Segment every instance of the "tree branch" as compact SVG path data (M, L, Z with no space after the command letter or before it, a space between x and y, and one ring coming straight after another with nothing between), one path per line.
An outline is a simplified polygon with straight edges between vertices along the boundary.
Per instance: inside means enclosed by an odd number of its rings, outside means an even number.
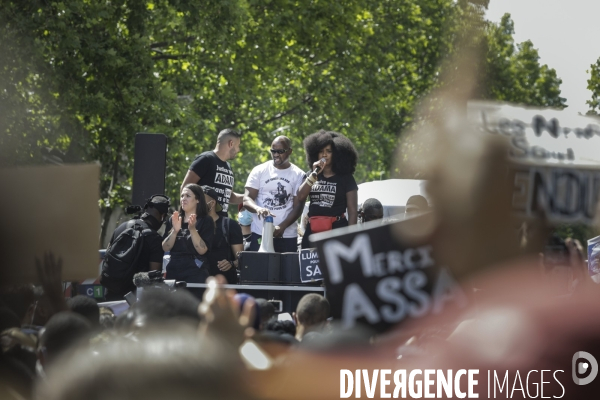
M166 46L172 43L188 43L193 41L197 38L194 36L189 36L185 38L180 40L176 40L159 42L154 43L150 44L150 48L158 48Z
M152 59L155 60L167 59L176 60L182 59L187 57L190 54L172 55L168 55L160 54L162 55L153 56Z
M289 109L285 111L278 113L272 117L262 120L258 125L262 125L275 121L295 112L298 109L303 105L309 103L314 99L312 95L308 94L303 99L300 103ZM256 118L253 122L258 122L260 118Z
M325 60L314 62L313 65L315 67L317 67L325 65L331 62L335 56L335 55Z

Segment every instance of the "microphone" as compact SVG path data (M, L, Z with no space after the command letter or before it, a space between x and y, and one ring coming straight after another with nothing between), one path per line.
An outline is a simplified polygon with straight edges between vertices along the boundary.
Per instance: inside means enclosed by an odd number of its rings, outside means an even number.
M151 279L148 273L149 272L139 272L134 275L133 280L134 285L138 288L143 287L145 287L153 284L154 283L153 279Z
M318 175L319 171L320 172L321 169L318 165L314 170L313 172ZM323 158L318 161L323 161L325 164L326 160L327 159Z
M141 287L148 286L153 284L160 283L164 281L162 274L162 271L150 271L148 272L140 272L135 274L133 278L133 282L136 287Z

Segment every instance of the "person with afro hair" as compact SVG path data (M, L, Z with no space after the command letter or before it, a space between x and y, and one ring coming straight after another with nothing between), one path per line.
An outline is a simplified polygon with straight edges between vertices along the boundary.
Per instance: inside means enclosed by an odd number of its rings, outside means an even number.
M308 215L309 219L302 241L302 248L308 248L313 247L308 239L311 234L356 224L358 212L358 187L353 176L358 158L358 154L352 142L342 134L331 131L320 130L304 138L304 146L308 165L314 171L307 176L298 192L299 201L304 202L308 196L310 200Z

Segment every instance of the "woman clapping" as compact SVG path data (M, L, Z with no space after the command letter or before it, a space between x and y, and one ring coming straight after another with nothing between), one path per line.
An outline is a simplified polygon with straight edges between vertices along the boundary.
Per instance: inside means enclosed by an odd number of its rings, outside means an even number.
M181 204L179 212L174 212L172 218L168 221L163 241L163 250L170 251L171 258L167 266L166 279L173 279L190 283L204 283L209 275L207 253L211 247L215 230L214 220L208 215L204 193L198 184L187 184L181 192Z

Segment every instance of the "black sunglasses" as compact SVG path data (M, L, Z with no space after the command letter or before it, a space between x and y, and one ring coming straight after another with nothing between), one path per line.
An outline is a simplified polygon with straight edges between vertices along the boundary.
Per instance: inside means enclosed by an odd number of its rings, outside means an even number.
M283 154L289 150L290 149L270 149L270 152L273 154L279 154L279 155Z

